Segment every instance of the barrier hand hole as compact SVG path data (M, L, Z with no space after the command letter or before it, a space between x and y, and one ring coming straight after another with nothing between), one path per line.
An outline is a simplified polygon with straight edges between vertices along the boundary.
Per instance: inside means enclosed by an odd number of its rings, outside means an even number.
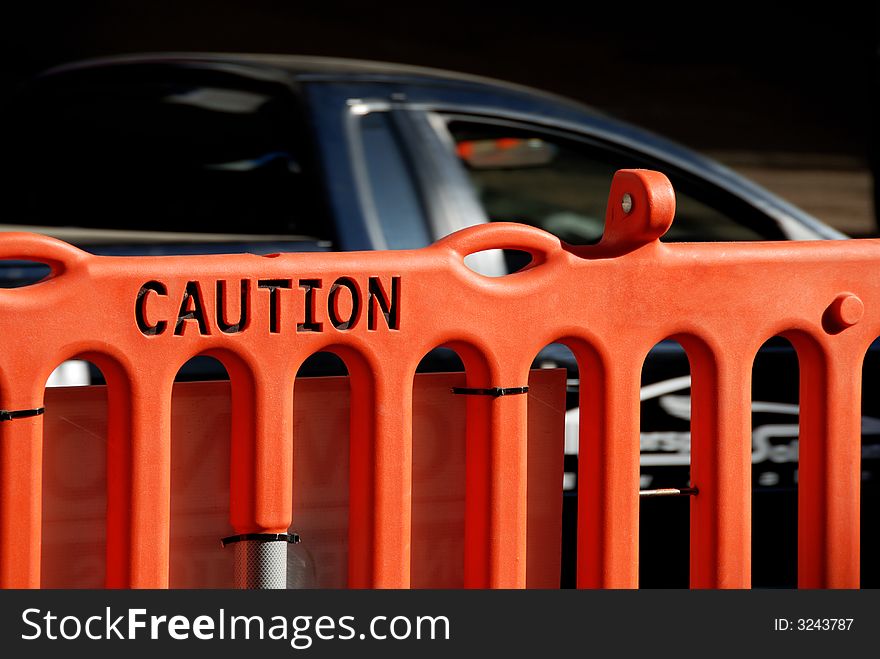
M464 257L464 263L472 271L488 277L500 277L518 272L528 267L533 261L533 255L526 251L513 249L489 249L472 253Z
M51 274L51 270L50 266L44 263L36 261L12 259L2 259L0 262L0 288L19 288L29 286L45 279Z
M40 234L21 232L0 232L0 288L18 288L32 285L45 279L59 276L83 263L89 257L87 253L65 242Z

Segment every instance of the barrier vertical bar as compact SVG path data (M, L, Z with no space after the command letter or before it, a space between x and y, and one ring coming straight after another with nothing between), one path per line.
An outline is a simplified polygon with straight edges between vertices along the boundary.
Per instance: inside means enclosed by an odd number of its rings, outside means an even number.
M527 394L501 395L491 402L489 443L490 447L488 584L490 588L526 588L527 474ZM522 365L511 362L502 362L492 377L502 387L520 388L527 385L529 364Z
M415 369L403 360L371 370L359 357L347 361L352 381L351 406L349 537L349 586L353 588L408 588L410 584L412 495L412 381Z
M285 360L279 360L272 364L264 364L259 371L246 381L240 368L233 377L232 464L230 476L230 522L237 536L224 539L224 544L235 544L235 583L237 588L285 588L287 581L287 544L294 538L288 534L292 521L293 465L293 385L295 374Z
M468 369L467 387L455 392L467 396L466 502L465 508L464 587L469 588L524 588L526 584L527 461L528 455L527 432L527 388L529 363L495 362L490 366L473 352Z
M24 320L34 311L26 290L2 290L0 329L4 350L4 363L0 373L0 409L5 411L0 424L0 588L37 588L40 584L42 513L42 396L49 373L43 371L54 352L41 341L45 323ZM34 260L50 266L49 280L68 272L73 273L79 271L87 254L66 243L33 234L4 231L0 244L0 259ZM47 308L51 319L63 317L63 312L51 305L51 296L47 296L50 301ZM24 343L17 343L16 338L21 336L24 329Z
M170 513L171 401L173 374L139 370L130 383L128 413L112 417L108 429L107 475L108 479L107 586L111 588L167 588L169 575ZM119 389L111 386L108 401L111 410L121 399Z
M638 586L639 508L639 400L641 360L634 357L635 352L620 350L589 360L581 376L580 434L578 480L577 584L579 588L634 588Z
M373 588L410 588L412 501L412 385L414 370L400 364L390 368L383 364L374 381L374 459L375 471L373 479L374 495L374 528L372 582Z
M691 457L691 480L698 493L691 499L690 578L692 588L749 588L751 583L751 360L746 356L755 354L729 346L714 352L703 346L685 341L692 367Z
M844 342L836 342L831 346L817 346L812 350L798 352L802 357L798 495L798 585L802 588L858 588L860 578L860 529L861 377L863 352Z
M42 495L42 417L11 419L0 424L0 588L38 588L40 584L41 503ZM16 409L4 399L2 405L4 409Z
M491 411L495 401L489 396L466 396L466 435L464 553L464 587L477 589L488 588L489 580L489 546L490 528L489 515L491 455ZM474 388L488 386L488 380L482 380L470 370L467 374L467 386Z

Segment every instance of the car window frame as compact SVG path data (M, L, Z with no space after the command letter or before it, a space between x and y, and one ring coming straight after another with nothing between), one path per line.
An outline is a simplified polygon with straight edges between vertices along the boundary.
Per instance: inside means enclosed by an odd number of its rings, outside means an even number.
M762 227L765 223L776 236L765 240L790 240L779 221L745 198L709 180L699 178L695 174L650 154L582 132L544 122L537 118L511 118L486 112L471 112L461 109L445 108L425 109L429 122L437 130L445 131L439 140L455 144L448 126L456 121L469 124L485 124L490 127L509 128L516 131L535 132L561 141L606 153L615 158L632 159L640 163L642 167L663 172L672 180L674 187L716 211L733 219L756 231L760 235L769 235ZM447 154L447 158L453 160L464 176L469 178L465 167L452 148ZM720 209L718 200L730 201L737 210L736 214ZM489 221L473 191L469 188L468 192L479 207L483 222ZM468 225L477 223L468 217Z
M326 81L309 79L301 82L318 155L319 167L339 237L338 248L344 251L387 249L387 243L373 197L380 194L396 195L401 185L408 186L408 195L417 199L419 215L411 220L423 225L431 241L437 240L431 209L420 181L414 158L419 157L414 151L397 109L407 107L396 99L398 86L372 81ZM370 158L363 138L362 121L365 115L383 113L390 120L380 129L387 133L408 173L407 179L383 190L376 189L369 173ZM411 245L415 249L427 245Z

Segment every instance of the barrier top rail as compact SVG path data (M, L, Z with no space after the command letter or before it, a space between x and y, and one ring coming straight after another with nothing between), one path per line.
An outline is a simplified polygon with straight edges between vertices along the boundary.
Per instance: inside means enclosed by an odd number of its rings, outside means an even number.
M329 350L343 357L352 379L349 581L353 587L407 587L410 569L412 380L418 362L440 344L456 349L466 366L467 387L497 394L525 386L532 360L547 343L565 342L576 355L581 373L578 584L587 587L632 587L638 584L639 392L641 365L650 348L666 337L676 338L688 353L692 371L692 463L691 584L696 587L748 587L750 583L750 376L755 353L768 338L783 334L799 353L802 380L799 497L799 583L807 587L857 587L859 539L860 381L863 356L880 329L880 242L872 240L754 243L670 244L659 242L674 218L674 192L662 173L624 169L612 181L604 238L595 246L574 247L530 226L502 223L466 229L421 250L361 253L135 257L96 257L52 238L18 232L0 236L0 258L44 262L52 269L47 280L0 293L0 586L39 586L42 409L45 383L54 367L76 356L98 364L109 383L107 585L113 587L164 587L168 578L171 386L179 367L196 354L214 355L227 367L232 384L231 534L285 534L291 525L293 384L299 364L316 351ZM522 587L525 583L526 396L500 395L469 397L465 583L474 587ZM496 279L477 274L464 264L465 256L494 247L528 252L533 260L524 270Z

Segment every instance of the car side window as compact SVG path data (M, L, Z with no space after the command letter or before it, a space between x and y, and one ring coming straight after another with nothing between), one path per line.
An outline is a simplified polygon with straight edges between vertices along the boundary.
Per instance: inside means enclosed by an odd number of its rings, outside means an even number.
M602 237L610 181L617 170L627 168L667 169L643 158L589 144L539 129L480 121L452 120L447 124L457 152L489 220L521 222L541 228L572 244L593 244ZM673 172L663 171L671 178L676 191L676 219L663 241L738 241L779 239L783 237L775 223L756 217L753 210L739 207L741 202L730 200L730 209L723 209L725 200L710 200L711 191L700 191L686 179L677 179Z
M333 241L330 221L322 207L295 93L284 85L201 71L142 70L136 67L121 72L79 71L46 78L9 109L5 125L11 139L2 167L7 209L5 223L145 231L306 236Z

